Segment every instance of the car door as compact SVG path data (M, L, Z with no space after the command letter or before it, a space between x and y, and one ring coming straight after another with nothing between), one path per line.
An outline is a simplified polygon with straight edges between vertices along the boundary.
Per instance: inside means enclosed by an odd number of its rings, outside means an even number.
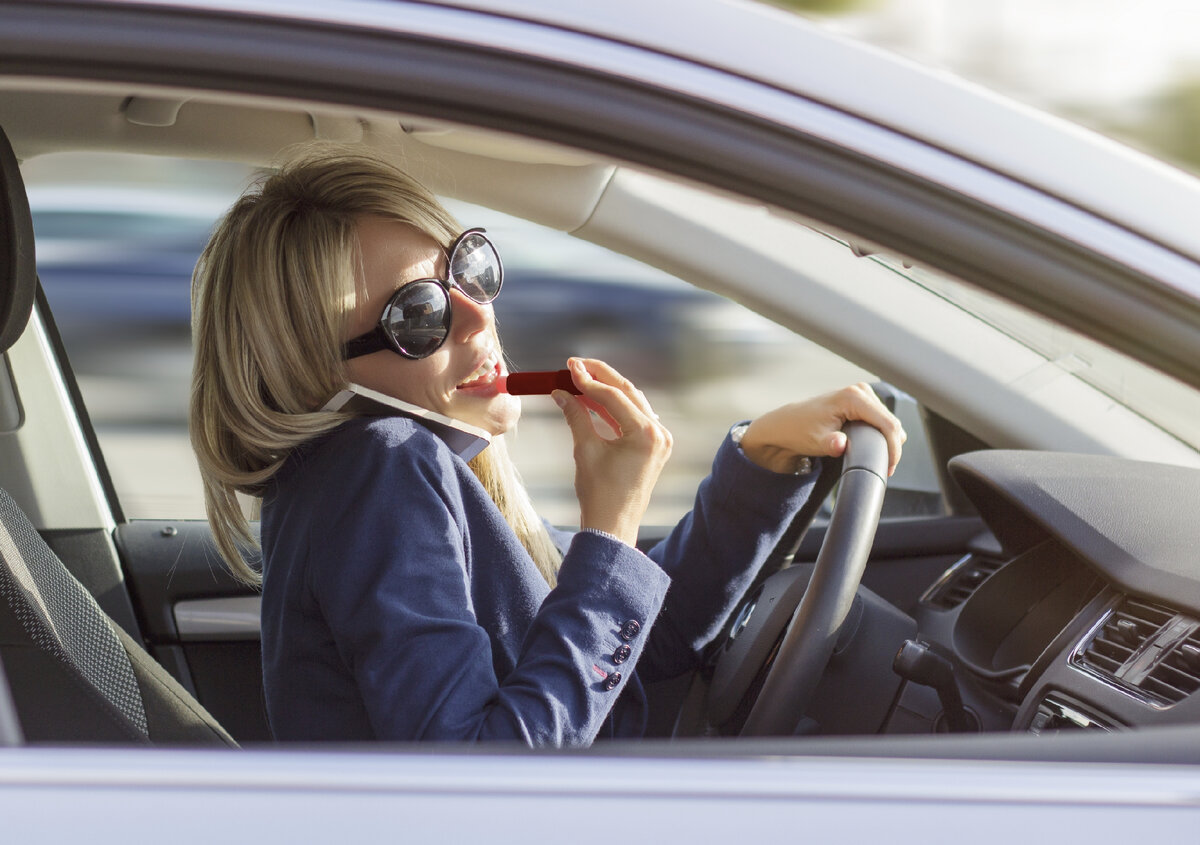
M786 213L803 213L943 263L985 286L1005 287L1019 295L1030 284L1046 310L1075 325L1101 326L1101 333L1144 351L1146 358L1186 377L1190 359L1186 325L1195 304L1155 310L1131 333L1120 307L1075 293L1121 272L1080 245L1095 234L1081 226L1070 239L1040 231L1028 218L1047 212L1053 198L1025 189L1024 218L1015 214L1003 177L921 146L918 141L821 104L706 67L683 67L660 56L643 68L645 79L632 84L627 76L576 68L569 81L519 50L485 52L471 65L459 63L461 44L408 36L394 26L385 37L375 30L304 27L302 39L317 38L328 51L295 51L291 37L299 37L294 22L278 19L232 21L214 16L193 44L200 59L211 49L235 53L259 71L267 67L294 92L337 83L329 97L368 108L421 109L430 97L457 104L460 116L486 117L487 128L520 131L530 115L553 115L553 121L536 123L538 139L637 159L642 167L698 176L709 185L730 189ZM121 553L131 607L151 643L220 715L227 699L236 713L247 712L243 678L252 676L257 654L242 600L228 611L225 600L254 598L242 588L222 581L215 556L203 539L204 528L181 524L182 511L137 518L112 480L124 462L94 442L95 401L80 399L79 417L117 524L113 538ZM935 492L952 506L927 520L899 519L879 534L887 549L867 581L902 607L910 607L934 577L968 550L974 526L960 520L954 492L942 484ZM103 60L112 44L70 40L62 8L48 10L18 50L70 56L93 73L121 75ZM866 352L870 344L855 340L862 327L833 326L834 312L783 310L784 285L760 295L758 310L782 309L793 326L808 320L849 351ZM107 35L140 46L174 44L175 22L146 8L124 14ZM158 81L221 86L220 73L200 80L177 57L129 50ZM1112 284L1133 311L1146 312L1146 298L1166 296L1161 285ZM179 632L175 606L186 601L184 618L209 620L210 600L219 600L215 617L232 619L239 632L215 631L208 620ZM940 401L960 413L974 403L963 375L953 390L942 389ZM654 148L630 151L628 138L674 134L670 155ZM577 36L565 30L540 30L543 50L564 51ZM761 118L745 122L711 99L753 103ZM1180 344L1146 344L1145 335L1185 335ZM206 691L212 676L217 686L236 676L232 693ZM504 79L504 109L495 108L494 79ZM467 12L423 9L444 23ZM609 44L596 61L611 61L626 49ZM225 670L218 656L229 653L245 671ZM993 191L1006 206L967 199ZM800 557L810 557L821 532L817 528ZM1034 242L1034 247L1013 251L1013 239ZM144 454L149 438L142 433L135 448ZM309 126L335 126L309 115ZM431 62L446 71L431 80ZM120 567L105 576L120 584ZM380 73L386 80L359 87ZM547 85L516 84L515 80L541 81ZM676 505L688 495L674 489Z
M81 424L105 475L105 487L117 522L112 535L124 577L120 618L139 631L154 655L242 742L269 740L262 697L257 593L226 574L208 534L196 468L187 440L187 383L190 369L189 272L220 209L230 203L251 170L226 163L154 162L156 173L175 172L151 185L136 184L148 164L137 159L81 156L32 165L28 173L45 304L71 390L78 397ZM649 546L683 515L720 439L730 425L771 407L779 368L800 357L813 377L791 389L790 399L847 381L872 376L728 299L698 289L623 256L496 211L458 204L458 217L486 226L506 257L505 295L495 306L511 363L520 369L562 366L569 355L603 355L646 391L676 436L676 452L648 514L642 542ZM965 552L981 525L943 490L950 426L932 429L942 440L928 438L922 410L913 398L880 382L877 388L911 431L906 459L892 483L866 585L909 613L922 592ZM546 519L569 528L576 518L569 436L557 410L545 397L527 397L523 421L510 446ZM799 547L779 549L775 565L814 560L825 530L820 514ZM66 184L57 175L63 171L101 174ZM50 535L71 565L81 556ZM722 388L732 377L738 381L740 401ZM213 187L223 181L228 189L222 198ZM122 174L132 184L113 187Z

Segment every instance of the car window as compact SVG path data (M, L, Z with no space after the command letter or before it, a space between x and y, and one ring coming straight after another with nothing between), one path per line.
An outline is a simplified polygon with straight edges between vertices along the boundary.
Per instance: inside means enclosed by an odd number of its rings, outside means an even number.
M190 373L190 273L214 222L255 175L249 169L226 164L94 156L45 156L26 171L37 239L39 273L126 519L203 519L200 476L187 441L187 407ZM642 388L675 437L675 450L646 515L646 525L671 525L690 507L695 490L728 427L777 405L875 376L738 304L621 255L563 233L484 208L447 201L463 225L486 227L504 257L507 282L495 308L506 352L515 370L560 368L571 354L606 359ZM577 523L570 436L559 411L547 397L528 397L510 448L542 516L566 527ZM898 392L897 410L910 434L906 458L892 483L885 515L940 513L943 503L922 433L918 407Z

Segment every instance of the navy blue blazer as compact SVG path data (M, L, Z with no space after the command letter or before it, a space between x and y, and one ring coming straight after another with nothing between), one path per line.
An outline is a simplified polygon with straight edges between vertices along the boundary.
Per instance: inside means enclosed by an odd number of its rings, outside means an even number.
M264 495L262 522L264 564L262 636L266 699L271 729L280 740L514 740L533 746L586 746L598 736L641 736L647 714L641 683L673 677L692 669L810 491L817 472L803 478L773 473L754 465L726 438L688 516L648 556L604 534L551 532L564 554L557 587L552 591L469 467L430 431L405 416L356 419L293 452Z

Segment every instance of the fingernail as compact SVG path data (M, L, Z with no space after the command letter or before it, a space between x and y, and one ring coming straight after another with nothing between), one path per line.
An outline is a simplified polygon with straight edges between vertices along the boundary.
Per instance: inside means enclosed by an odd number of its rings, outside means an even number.
M568 400L567 392L560 390L556 390L551 393L551 396L555 403L561 408L565 408Z

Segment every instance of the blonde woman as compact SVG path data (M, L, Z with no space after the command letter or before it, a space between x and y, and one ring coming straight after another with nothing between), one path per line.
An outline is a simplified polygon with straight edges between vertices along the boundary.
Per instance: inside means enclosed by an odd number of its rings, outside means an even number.
M537 517L503 449L503 436L519 419L520 401L497 388L506 371L491 305L502 286L501 263L485 233L463 230L427 190L384 160L339 149L315 146L273 174L235 204L216 230L197 267L193 295L195 348L191 425L214 537L231 570L250 583L260 581L237 549L253 542L236 493L261 499L264 682L271 728L280 740L516 740L532 746L584 746L599 736L639 736L647 724L643 682L690 670L815 484L821 456L841 454L845 419L864 419L887 433L894 467L904 435L898 423L863 385L778 409L742 427L722 444L693 511L663 543L645 555L634 547L638 525L672 442L642 393L602 361L572 359L568 365L579 394L553 393L573 434L581 531L571 534L550 528ZM483 429L495 438L469 465L422 423L402 414L360 417L320 409L350 382ZM592 424L589 409L610 420L618 436L602 437ZM802 457L816 457L808 474L795 473Z

